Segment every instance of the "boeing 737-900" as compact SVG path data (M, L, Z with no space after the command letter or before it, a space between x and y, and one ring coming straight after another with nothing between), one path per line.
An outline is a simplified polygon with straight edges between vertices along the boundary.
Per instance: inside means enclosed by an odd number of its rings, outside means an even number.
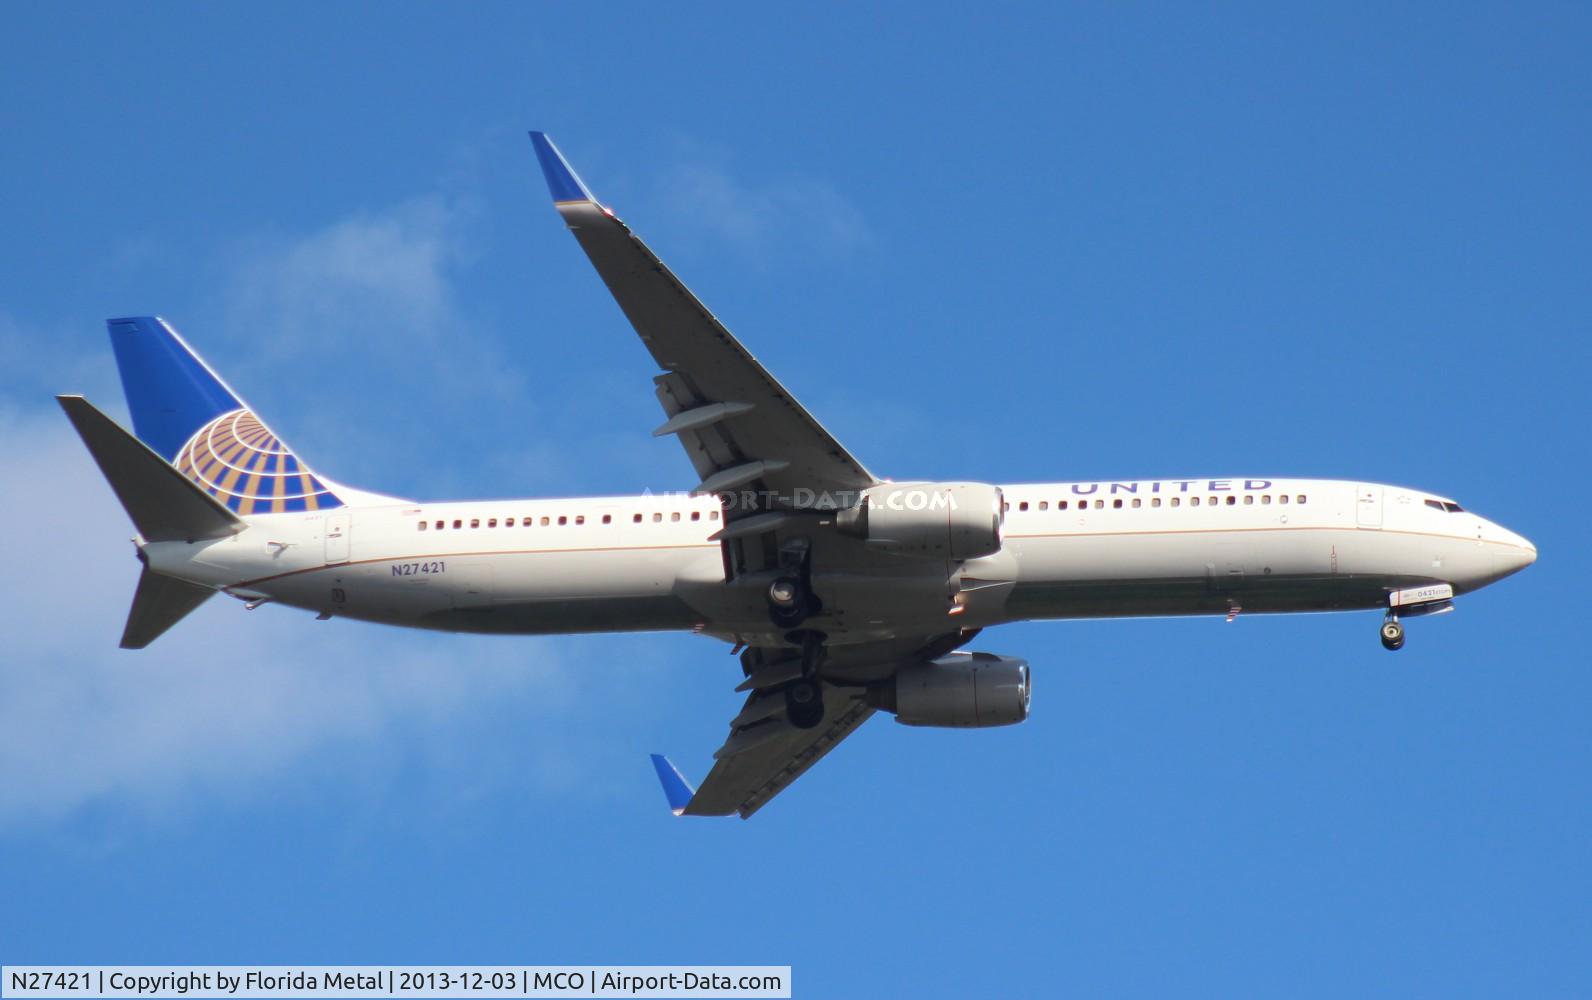
M878 710L912 726L981 727L1020 723L1030 714L1030 668L1024 658L963 649L982 629L1016 620L1380 610L1382 645L1401 648L1406 618L1452 611L1454 599L1531 565L1537 553L1529 541L1433 492L1372 483L1243 476L998 485L974 482L897 482L878 477L817 422L610 209L599 203L544 134L530 136L556 208L661 370L653 379L665 421L652 433L678 439L699 481L681 494L471 502L418 502L348 488L310 469L162 318L136 316L107 323L136 437L76 395L58 398L134 524L142 573L120 644L141 649L218 591L254 607L269 601L318 614L427 629L507 634L672 630L699 632L740 649L742 705L703 785L693 790L665 757L652 759L675 814L751 816Z

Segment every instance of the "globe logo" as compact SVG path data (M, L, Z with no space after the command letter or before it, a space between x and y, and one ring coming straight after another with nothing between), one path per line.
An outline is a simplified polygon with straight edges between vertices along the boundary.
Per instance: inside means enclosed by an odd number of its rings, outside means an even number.
M251 411L239 408L216 417L193 435L180 451L174 464L178 471L239 515L311 511L342 505Z

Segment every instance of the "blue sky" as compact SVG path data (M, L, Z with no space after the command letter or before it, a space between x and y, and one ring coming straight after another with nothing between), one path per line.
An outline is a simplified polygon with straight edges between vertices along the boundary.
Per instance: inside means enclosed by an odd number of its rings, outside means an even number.
M0 87L0 419L4 650L0 665L0 962L790 963L800 995L1564 996L1592 991L1592 730L1576 571L1592 558L1579 502L1592 488L1587 466L1592 19L1583 5L1231 5L1212 10L1095 5L731 8L344 5L6 6ZM751 823L675 821L664 808L645 754L663 750L699 779L737 706L737 665L718 644L686 636L491 639L413 634L217 600L142 654L114 649L136 572L123 517L48 397L79 390L124 417L102 320L141 311L168 316L316 468L354 485L426 498L624 492L687 486L691 472L673 442L653 441L652 365L547 202L525 129L548 130L588 181L855 453L880 474L1006 481L1193 475L1318 475L1412 484L1450 495L1536 541L1542 561L1441 619L1415 622L1396 657L1378 647L1375 615L1026 625L989 632L978 647L1030 657L1037 671L1034 718L1008 731L933 733L876 719Z

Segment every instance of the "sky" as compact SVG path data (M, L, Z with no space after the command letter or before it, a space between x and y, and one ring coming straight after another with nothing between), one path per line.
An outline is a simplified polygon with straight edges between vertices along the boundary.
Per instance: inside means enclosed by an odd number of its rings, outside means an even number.
M797 996L1565 996L1592 993L1592 691L1574 567L1587 565L1589 323L1586 266L1592 247L1592 13L1580 4L1032 5L349 5L4 5L0 70L0 622L0 963L791 964ZM1029 658L1037 689L1028 723L991 731L917 731L878 716L750 822L677 820L667 812L646 754L664 751L699 781L738 706L739 666L717 642L687 635L486 638L410 632L216 599L142 653L115 649L137 572L127 521L49 397L78 391L126 421L103 319L163 314L316 469L353 486L424 499L621 493L686 488L695 478L674 441L653 440L652 363L550 206L524 131L549 131L584 178L858 457L882 476L1010 482L1192 476L1322 476L1406 484L1452 497L1536 542L1538 565L1410 628L1404 651L1380 648L1376 614L1020 624L985 632L975 648Z

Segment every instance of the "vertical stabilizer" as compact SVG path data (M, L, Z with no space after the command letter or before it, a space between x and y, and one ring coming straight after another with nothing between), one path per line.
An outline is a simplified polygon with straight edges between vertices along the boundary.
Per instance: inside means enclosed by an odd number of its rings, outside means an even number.
M210 367L194 352L169 323L158 317L128 317L106 321L137 437L179 471L233 512L244 515L322 510L343 506L343 501L290 450Z

